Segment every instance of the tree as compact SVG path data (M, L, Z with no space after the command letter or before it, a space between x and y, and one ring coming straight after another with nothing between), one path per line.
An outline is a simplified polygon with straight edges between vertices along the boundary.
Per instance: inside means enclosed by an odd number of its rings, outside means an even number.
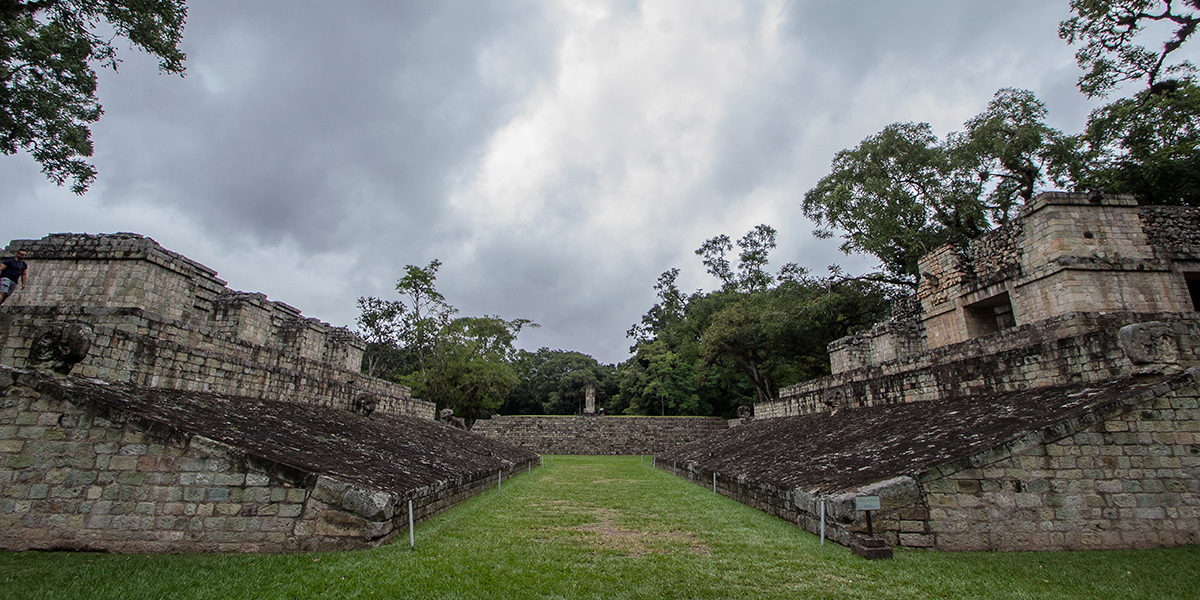
M408 264L395 289L405 298L400 301L387 301L369 297L359 299L361 314L358 320L360 331L368 341L368 355L363 358L368 369L379 368L379 374L411 387L414 395L435 402L439 408L449 407L470 423L497 410L518 380L511 363L515 356L515 340L523 328L537 325L526 319L506 320L494 315L478 317L454 317L458 312L436 288L436 276L441 263L435 259L423 268ZM380 354L371 356L373 350Z
M817 280L793 263L786 264L775 277L768 274L769 254L776 247L777 231L768 225L758 225L740 239L737 269L726 256L735 246L727 234L710 238L696 253L721 286L713 292L698 291L685 297L676 287L678 268L662 273L655 286L659 300L628 334L635 339L632 357L617 367L619 390L610 407L631 414L697 414L733 416L740 405L776 398L778 388L830 373L826 346L833 340L876 323L886 315L892 289L880 284L835 275Z
M506 399L503 408L503 414L574 414L581 409L588 384L595 385L597 405L601 406L616 392L615 367L598 363L593 357L579 352L562 350L552 350L542 347L535 354L522 350L518 352L513 364L518 376L519 382Z
M869 327L883 319L889 311L890 290L880 284L864 280L832 276L821 279L808 277L782 282L778 287L747 295L717 312L701 337L700 358L706 367L718 366L741 372L753 385L756 403L775 399L780 387L830 374L827 346L830 342Z
M687 415L708 414L706 407L702 404L699 392L700 382L696 372L695 362L673 350L662 339L639 345L637 354L618 367L622 400L628 407L624 411L630 414Z
M831 173L822 178L802 199L802 211L820 227L832 227L844 231L841 250L846 253L863 252L878 257L887 273L901 283L915 287L918 258L946 241L965 241L985 230L986 219L978 199L972 201L951 192L952 165L949 154L926 123L897 123L889 125L854 148L838 152L833 160Z
M382 300L374 297L360 297L357 302L360 310L360 315L356 320L360 334L367 343L363 358L363 368L368 376L375 377L391 371L397 366L401 358L398 339L403 328L401 318L406 310L403 302Z
M1144 202L1156 204L1200 206L1200 97L1200 87L1191 82L1181 82L1178 88L1163 93L1144 90L1131 98L1122 99L1093 111L1081 139L1086 148L1076 176L1080 181L1079 188L1134 195Z
M400 294L408 298L408 308L401 316L400 342L413 356L419 369L421 388L428 384L428 367L437 333L448 327L457 310L447 303L444 296L436 290L436 274L441 265L440 260L434 259L424 268L408 264L405 269L405 275L397 283L395 287Z
M1123 82L1144 81L1146 88L1152 91L1171 89L1176 85L1175 78L1189 79L1195 71L1194 65L1186 61L1172 64L1168 62L1170 55L1181 47L1195 32L1200 20L1200 0L1071 0L1070 7L1075 16L1060 23L1059 36L1070 44L1083 43L1075 55L1078 63L1085 72L1078 81L1079 89L1089 97L1105 97ZM1163 43L1161 50L1151 50L1135 42L1147 25L1154 23L1168 24L1174 31Z
M671 330L685 317L685 311L686 299L677 286L676 281L680 271L677 267L661 273L654 287L659 300L641 319L641 323L635 325L627 332L627 336L638 342L651 341L659 334ZM631 353L636 350L631 348Z
M950 134L945 142L940 141L927 123L897 123L862 141L857 147L837 153L830 172L803 196L802 211L821 227L832 227L843 231L843 253L863 252L879 258L888 277L877 279L916 287L918 258L945 243L965 244L997 223L1006 222L1021 203L1028 200L1046 184L1067 185L1077 154L1077 141L1045 124L1046 107L1027 90L999 89L986 111L966 122L964 132Z
M754 291L766 289L776 280L765 268L768 262L768 255L776 246L777 230L767 225L761 224L756 226L736 242L739 249L737 273L734 272L729 261L724 255L734 247L728 235L722 234L706 240L694 253L702 257L708 272L720 280L724 291ZM783 268L788 273L796 267L790 263Z
M1047 107L1028 90L1006 88L998 91L983 113L969 120L962 135L951 134L950 154L956 173L947 192L955 197L955 203L968 202L979 197L992 222L1003 223L1013 216L1015 207L1032 199L1035 192L1049 183L1060 186L1065 183L1075 150L1074 142L1060 131L1046 125Z
M97 78L93 63L116 70L119 61L113 41L122 36L135 46L159 58L160 71L183 75L185 54L178 49L186 16L185 0L0 0L0 151L9 156L23 149L39 162L48 178L60 185L71 179L73 193L83 194L96 177L96 169L84 159L94 153L89 125L99 120L103 111L96 96Z
M479 418L493 414L499 409L504 399L518 382L516 373L510 363L515 354L514 343L519 332L532 322L523 319L505 320L496 316L456 318L450 321L433 337L429 355L428 371L423 375L421 391L426 399L436 402L439 407L448 407L470 424Z

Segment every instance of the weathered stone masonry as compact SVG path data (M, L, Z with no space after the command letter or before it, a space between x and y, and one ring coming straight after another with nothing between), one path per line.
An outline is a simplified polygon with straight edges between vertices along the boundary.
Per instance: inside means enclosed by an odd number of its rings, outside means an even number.
M93 348L73 372L88 377L145 386L233 394L251 393L261 398L313 403L347 408L362 394L371 396L379 413L433 418L433 403L413 399L407 388L362 375L359 371L364 344L350 332L301 315L297 309L257 294L228 290L212 269L163 248L152 240L136 234L91 235L79 234L54 234L40 240L15 240L6 251L26 250L31 267L29 288L11 296L0 316L0 364L27 366L33 341L51 324L82 323L94 334Z
M409 500L418 521L534 466L537 454L433 422L433 403L411 398L407 388L359 374L363 342L348 331L302 317L298 310L260 295L227 290L211 269L166 250L142 235L56 235L9 244L30 253L31 283L0 308L0 544L0 549L57 548L135 552L228 551L250 552L363 548L386 542L407 525Z
M1044 550L1154 547L1200 543L1200 261L1200 209L1139 206L1129 197L1050 193L1034 199L1019 218L962 248L943 246L920 260L919 310L901 311L893 320L830 345L833 376L781 390L779 401L755 405L755 422L658 456L658 465L708 486L715 472L721 492L816 531L820 506L825 505L829 535L849 545L866 531L864 518L852 508L856 495L879 495L882 506L873 523L888 544L952 550Z
M209 551L258 552L353 549L381 544L407 527L407 502L413 500L415 521L420 521L496 484L499 475L507 478L531 469L538 457L428 420L409 417L370 418L327 407L101 383L79 377L55 378L33 372L0 369L0 547L7 550L46 549L99 550L123 552Z
M476 421L472 428L473 432L541 454L596 455L649 455L704 438L728 428L727 420L717 417L515 416L495 416L490 419Z
M825 502L827 536L847 546L867 531L864 515L853 510L855 496L879 495L883 510L873 515L874 530L892 545L949 550L1051 550L1152 547L1200 543L1200 370L1196 369L1157 384L1140 384L1126 377L1096 385L1054 386L990 397L969 397L761 420L701 442L659 454L656 466L709 487L716 472L719 492L817 533L819 529L819 502Z

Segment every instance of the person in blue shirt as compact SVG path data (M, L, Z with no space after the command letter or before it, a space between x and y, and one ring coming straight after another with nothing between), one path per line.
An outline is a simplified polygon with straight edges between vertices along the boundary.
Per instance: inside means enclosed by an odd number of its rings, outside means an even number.
M18 251L15 258L4 259L1 263L4 269L0 273L0 304L4 303L8 297L12 294L17 283L19 281L23 290L26 284L26 272L28 268L27 263L23 260L26 256L26 251Z

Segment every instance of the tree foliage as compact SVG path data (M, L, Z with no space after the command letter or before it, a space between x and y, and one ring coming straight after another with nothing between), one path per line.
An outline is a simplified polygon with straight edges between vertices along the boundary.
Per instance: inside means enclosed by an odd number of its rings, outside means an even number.
M39 162L48 178L61 185L72 179L71 191L82 195L97 176L95 168L84 159L94 153L89 126L99 120L103 111L96 96L97 78L93 65L116 69L119 63L114 42L118 37L159 58L159 67L163 72L183 74L185 55L179 49L186 16L185 0L0 0L0 151L9 156L23 149Z
M1130 98L1121 99L1093 111L1081 140L1085 145L1076 176L1080 188L1135 195L1143 203L1174 205L1200 206L1200 97L1200 87L1189 81L1169 91L1157 92L1145 90Z
M635 340L631 358L618 366L619 393L610 406L630 414L690 414L734 416L739 405L776 398L778 388L829 373L827 343L877 322L888 312L887 288L874 282L836 277L816 280L790 262L772 277L768 268L770 250L775 249L776 230L760 224L740 239L736 265L726 256L735 246L726 234L708 239L697 252L706 268L721 284L717 291L682 294L676 284L678 269L666 271L655 285L658 301L628 334Z
M847 253L863 252L878 257L888 273L905 282L915 281L917 258L948 240L966 239L983 231L985 220L979 203L958 204L947 188L952 170L949 155L927 123L897 123L889 125L854 148L838 152L832 162L832 171L805 194L801 205L803 212L819 226L836 228L844 232L841 250Z
M360 297L357 301L360 313L356 320L359 332L367 344L363 359L363 369L368 376L375 377L385 372L390 372L399 366L402 356L396 344L405 326L401 320L406 308L403 302L384 300L372 297Z
M736 242L739 250L736 272L725 254L733 249L733 244L728 235L722 234L706 240L694 254L704 257L702 261L709 273L721 281L723 291L741 291L752 292L766 289L776 280L766 269L769 254L776 246L777 230L767 225L761 224L756 226ZM790 270L796 267L790 263L784 268Z
M831 172L806 193L800 205L804 213L821 227L830 227L843 231L842 251L849 253L861 252L877 257L892 281L915 287L919 257L948 242L963 244L1013 215L1020 205L1049 183L1066 184L1078 142L1045 124L1046 107L1028 90L1001 89L982 113L966 122L964 131L950 134L943 142L927 123L894 123L834 157Z
M1036 192L1050 185L1061 186L1067 182L1076 142L1059 130L1049 127L1045 122L1048 111L1044 103L1028 90L1005 88L998 91L982 113L965 122L963 134L952 134L949 152L954 169L949 191L957 204L968 203L977 198L982 201L984 209L992 222L1003 223L1010 219L1020 205L1031 200Z
M436 276L441 263L435 259L423 268L409 264L395 288L403 299L396 301L367 297L359 299L360 315L357 321L360 333L368 343L363 366L370 374L384 377L410 386L416 396L435 402L439 408L448 407L469 422L495 412L518 381L512 362L516 355L514 344L521 329L537 325L526 319L507 320L498 316L456 317L458 312L436 288Z
M716 367L739 372L754 389L756 402L774 400L779 387L830 374L827 345L834 340L866 328L881 320L889 309L888 294L875 283L834 276L820 279L808 277L786 281L771 289L744 295L715 313L701 338L700 357L704 367Z
M1082 44L1075 56L1084 73L1078 81L1079 89L1089 97L1106 97L1124 82L1143 81L1147 89L1154 91L1174 87L1173 79L1190 78L1195 71L1194 65L1186 61L1171 63L1170 58L1195 32L1200 20L1200 0L1071 0L1070 7L1074 16L1060 23L1059 36L1069 44ZM1171 29L1171 34L1162 42L1161 49L1150 49L1138 43L1139 37L1150 24L1162 24Z
M535 352L519 350L513 364L518 377L518 383L505 400L502 410L502 414L575 414L583 409L587 385L594 385L597 408L605 407L609 399L616 394L616 371L614 366L601 364L592 357L579 352L560 350L551 350L544 347Z

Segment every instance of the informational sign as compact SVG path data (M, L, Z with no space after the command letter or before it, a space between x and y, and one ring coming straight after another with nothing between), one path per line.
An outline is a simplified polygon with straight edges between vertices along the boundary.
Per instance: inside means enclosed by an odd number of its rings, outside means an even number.
M855 498L855 509L861 511L867 511L880 510L880 500L878 496L860 496Z

